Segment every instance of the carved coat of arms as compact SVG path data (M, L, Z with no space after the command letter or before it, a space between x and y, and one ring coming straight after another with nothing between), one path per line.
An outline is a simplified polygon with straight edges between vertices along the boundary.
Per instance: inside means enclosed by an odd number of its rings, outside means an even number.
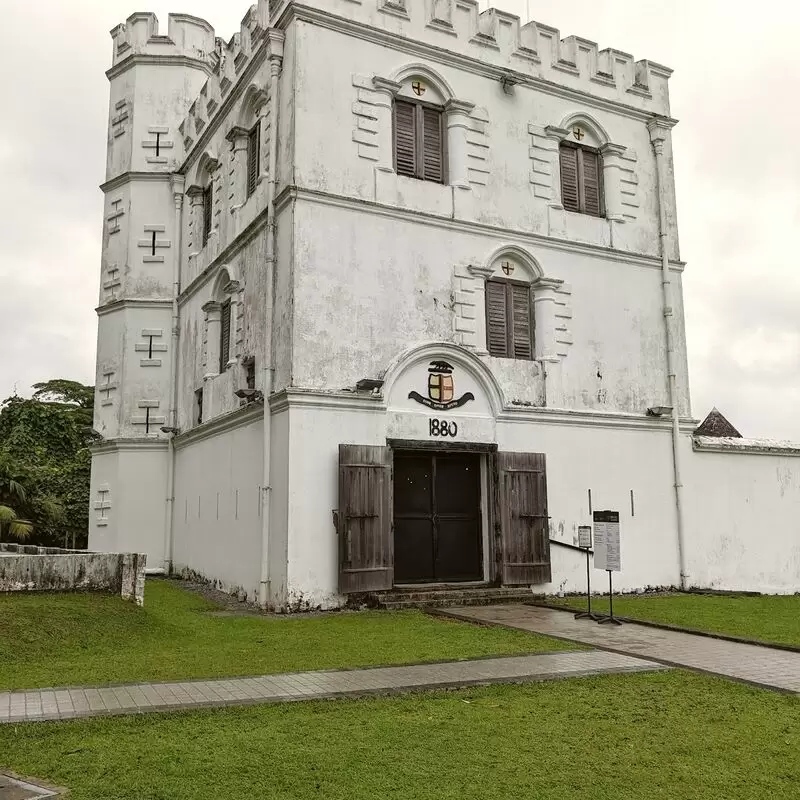
M447 410L460 407L475 399L472 393L468 392L455 399L455 387L453 375L454 367L446 361L438 360L430 362L427 389L428 396L426 397L415 391L411 391L408 397L423 405L436 410Z

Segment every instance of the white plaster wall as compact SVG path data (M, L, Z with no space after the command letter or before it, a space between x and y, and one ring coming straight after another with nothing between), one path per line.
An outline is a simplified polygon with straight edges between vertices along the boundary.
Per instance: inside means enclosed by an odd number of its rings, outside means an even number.
M468 406L463 410L430 413L459 422L460 430L471 432L458 441L496 442L501 451L546 453L551 537L577 545L577 526L591 523L587 490L592 489L593 510L619 510L621 518L623 572L614 575L614 586L621 591L679 584L679 574L669 428L659 423L639 428L594 424L537 422L526 412L505 412L496 424L496 437L492 425L481 425ZM290 406L290 470L288 526L288 596L292 602L331 607L343 602L337 594L338 568L337 541L330 512L338 507L338 444L343 443L385 445L387 436L394 437L405 431L409 438L425 438L412 420L405 424L402 410L388 415L377 409L321 406L316 404ZM585 563L583 554L552 545L553 583L536 588L547 593L585 591ZM596 590L606 587L606 572L592 571ZM631 514L630 490L634 490L634 515ZM461 380L461 392L468 386Z
M708 588L779 593L800 593L800 458L753 452L694 452L686 445L684 454L688 569L691 585Z
M400 352L421 341L455 341L452 282L455 265L482 264L503 244L519 244L535 257L547 276L562 279L571 288L569 325L574 341L560 367L560 387L546 399L548 406L574 409L620 411L643 414L650 405L667 405L661 283L658 266L624 262L598 254L570 252L492 232L423 224L418 219L366 213L362 211L299 199L295 208L293 386L334 390L353 386L359 378L379 376ZM540 403L541 373L537 362L488 358L488 362L498 378L509 403ZM678 360L683 413L688 414L688 381L681 323L678 332ZM678 290L675 304L682 322L682 306Z
M503 92L497 79L456 67L443 51L421 59L401 46L367 41L302 21L296 24L296 76L295 185L302 187L471 222L657 256L659 251L655 160L644 115L638 118L586 101L518 85L511 97ZM480 142L480 147L467 146L469 166L487 170L486 176L464 188L439 185L394 175L385 153L377 163L379 148L366 149L373 155L363 158L365 135L376 146L385 127L390 135L389 117L364 125L354 113L354 104L376 98L369 88L373 76L392 78L403 66L418 63L432 67L451 87L457 99L476 105L471 118L485 121L486 134L469 133L468 142ZM636 218L620 222L550 209L550 199L536 195L531 179L534 141L529 127L559 126L573 113L587 113L607 132L609 141L627 148L634 160L636 208L625 209ZM670 213L672 258L678 258L675 214ZM487 159L482 165L472 157L478 151ZM674 191L668 186L668 203L674 207ZM585 89L594 94L603 94L589 82ZM417 27L396 23L402 33ZM551 176L551 184L558 181L558 174ZM329 68L334 57L337 69Z
M252 601L257 600L260 575L261 548L260 489L263 473L263 419L250 417L247 423L179 447L176 452L175 508L173 553L175 570L179 571L185 568L215 582L225 591L244 594Z
M147 554L147 569L161 569L164 565L165 512L166 498L166 444L154 443L137 446L131 442L124 442L117 445L108 445L93 457L90 493L89 549L104 552L130 552ZM98 491L101 486L108 489L107 499L112 505L107 511L108 522L106 526L98 525L99 512L94 508L99 496Z

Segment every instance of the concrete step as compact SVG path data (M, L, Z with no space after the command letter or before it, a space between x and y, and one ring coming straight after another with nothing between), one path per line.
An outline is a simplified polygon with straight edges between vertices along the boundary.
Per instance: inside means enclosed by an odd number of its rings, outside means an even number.
M390 610L398 610L416 608L438 608L452 606L477 605L488 605L500 603L520 603L533 600L537 597L531 591L517 587L476 587L460 589L450 587L441 589L399 590L372 593L359 599L355 605L365 605L375 608Z

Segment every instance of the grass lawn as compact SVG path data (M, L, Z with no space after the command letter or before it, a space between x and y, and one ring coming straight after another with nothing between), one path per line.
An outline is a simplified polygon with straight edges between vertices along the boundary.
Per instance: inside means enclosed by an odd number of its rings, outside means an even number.
M372 612L286 617L218 617L204 613L215 608L212 603L170 581L148 580L144 609L112 596L93 594L65 595L0 595L0 689L43 687L266 674L302 670L420 662L540 651L574 649L568 643L527 633L435 619L420 612Z
M800 788L800 699L676 670L670 673L608 676L515 686L510 685L379 699L324 701L163 715L159 714L58 723L0 726L0 766L71 788L71 800L154 800L239 800L246 797L327 800L532 798L536 800L715 800L797 799Z
M647 620L690 628L771 642L800 646L800 595L784 596L740 596L677 594L646 596L615 596L613 602L615 615ZM585 610L586 598L570 597L563 600L571 607ZM608 600L592 597L592 610L608 612Z

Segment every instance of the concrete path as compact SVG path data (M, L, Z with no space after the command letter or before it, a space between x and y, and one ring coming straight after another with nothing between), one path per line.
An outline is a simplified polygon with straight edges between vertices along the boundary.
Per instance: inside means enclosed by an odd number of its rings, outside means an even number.
M800 693L800 653L762 646L734 642L628 623L621 626L600 625L588 619L575 620L573 612L524 605L498 605L494 606L453 608L441 611L444 615L461 620L490 624L497 624L581 643L616 653L640 657L668 665L683 667L785 692Z
M218 680L36 690L0 693L0 723L54 720L105 715L320 699L324 698L384 694L485 684L535 681L611 673L662 670L664 666L635 658L602 651L570 651L552 653L416 665L348 670L310 672Z

